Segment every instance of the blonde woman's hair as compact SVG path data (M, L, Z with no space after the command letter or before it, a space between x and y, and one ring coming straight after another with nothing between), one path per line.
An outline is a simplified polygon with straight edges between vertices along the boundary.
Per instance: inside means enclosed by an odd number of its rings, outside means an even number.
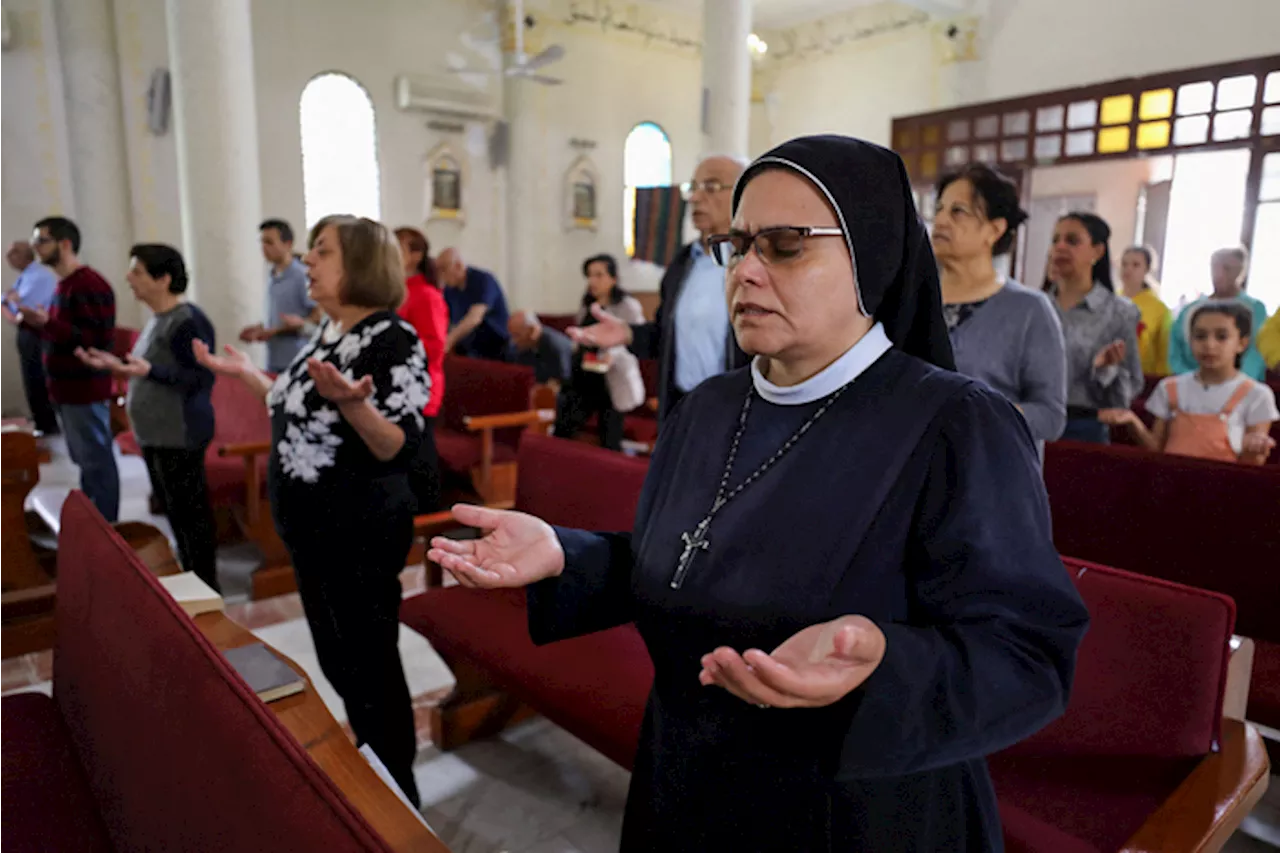
M323 218L312 227L307 245L312 248L325 228L332 226L336 230L341 250L344 276L338 297L343 304L396 311L405 298L405 282L403 264L398 241L393 232L380 223L371 219L346 215L331 215Z

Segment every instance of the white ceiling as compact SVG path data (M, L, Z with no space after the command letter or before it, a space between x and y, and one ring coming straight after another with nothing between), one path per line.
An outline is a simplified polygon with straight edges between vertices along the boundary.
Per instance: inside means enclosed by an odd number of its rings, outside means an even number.
M872 5L879 0L754 0L754 29L783 29L803 23L847 11L860 6Z
M783 29L862 6L871 5L881 0L753 0L754 14L753 29ZM703 3L689 0L646 0L651 5L663 6L701 14ZM727 0L708 0L721 4Z

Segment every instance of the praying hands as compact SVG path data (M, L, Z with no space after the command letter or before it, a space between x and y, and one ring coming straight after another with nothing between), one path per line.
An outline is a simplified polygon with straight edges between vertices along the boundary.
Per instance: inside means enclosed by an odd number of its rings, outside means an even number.
M762 707L785 708L816 708L835 703L862 684L877 668L885 653L885 636L873 621L861 616L846 616L805 628L768 654L753 648L741 654L729 647L721 647L702 657L699 679L704 686L719 686L742 700Z
M702 685L720 687L751 704L780 708L821 707L835 703L864 682L876 670L885 652L885 636L874 622L862 616L847 616L804 629L768 654L755 648L742 653L723 646L703 656L699 680ZM564 553L551 527L533 515L469 505L455 505L453 515L459 523L480 528L485 535L472 541L433 537L427 557L451 573L463 586L485 589L522 587L560 574L564 569Z
M427 557L450 573L464 586L483 589L523 587L540 580L559 575L564 569L564 553L552 528L540 519L527 514L470 505L460 504L453 507L452 512L458 523L482 529L484 536L476 540L454 540L443 537L433 537Z
M75 354L81 362L96 370L107 371L125 376L141 378L148 376L151 370L150 362L138 356L129 355L125 361L111 353L94 348L76 348Z

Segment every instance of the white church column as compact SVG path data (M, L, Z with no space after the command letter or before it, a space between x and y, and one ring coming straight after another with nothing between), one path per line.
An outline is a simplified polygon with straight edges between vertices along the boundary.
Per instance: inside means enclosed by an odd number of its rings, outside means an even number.
M191 272L195 300L207 311L221 342L233 342L240 328L264 320L264 273L256 229L262 215L250 0L166 0L166 4L184 249Z
M751 84L751 60L747 44L752 25L752 0L707 0L704 5L702 70L703 152L743 157L748 156Z
M544 261L547 253L546 236L549 225L545 212L548 203L542 174L546 153L542 136L537 127L538 119L537 101L540 94L535 89L539 84L518 78L507 78L504 84L504 110L507 120L506 204L507 246L505 279L501 282L511 310L525 309L545 310L543 288Z
M70 214L82 231L81 258L111 281L117 293L118 323L136 326L142 314L124 283L127 253L133 241L131 201L129 191L118 52L111 0L57 0L54 7L58 43L62 62L71 182L75 204Z

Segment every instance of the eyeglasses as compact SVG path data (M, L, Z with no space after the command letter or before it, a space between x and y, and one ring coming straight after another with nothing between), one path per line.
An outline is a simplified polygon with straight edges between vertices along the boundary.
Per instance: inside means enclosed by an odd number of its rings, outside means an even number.
M719 265L728 267L737 265L754 246L757 255L767 264L785 263L800 256L803 251L806 238L843 236L843 231L836 227L792 226L772 226L753 233L735 230L729 233L711 236L708 241L709 252Z
M687 201L692 197L694 193L700 191L706 194L714 194L732 189L733 185L724 183L716 179L710 179L703 181L695 181L683 183L680 188L683 199Z
M30 245L35 246L42 245L55 242L55 240L52 236L40 235L31 237Z

